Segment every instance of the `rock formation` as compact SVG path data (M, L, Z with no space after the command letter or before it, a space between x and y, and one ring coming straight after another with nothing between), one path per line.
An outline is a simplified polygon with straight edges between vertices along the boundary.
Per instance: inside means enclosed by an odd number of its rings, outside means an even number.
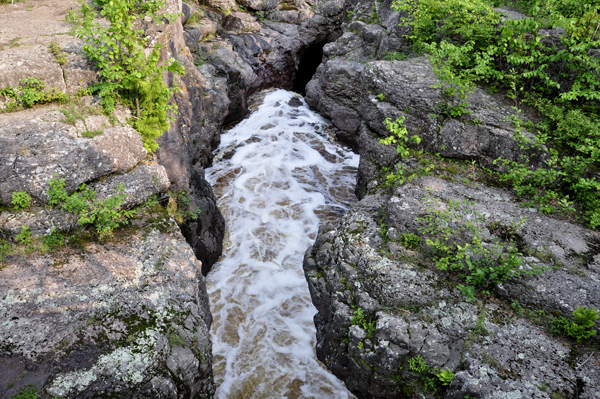
M341 139L353 145L361 155L357 186L360 201L339 221L323 226L314 245L305 254L304 269L316 308L317 356L359 398L505 398L600 397L600 357L592 348L598 343L598 334L583 347L571 340L550 335L546 322L562 316L568 318L578 307L597 308L600 301L599 232L543 215L534 208L519 208L519 199L511 190L504 188L477 165L503 172L503 166L492 162L499 157L515 161L524 153L518 144L509 117L516 111L504 100L477 88L468 98L469 117L452 118L447 109L457 101L444 95L427 59L410 53L410 45L403 37L408 28L398 25L399 13L390 10L390 3L346 1L346 13L353 16L342 24L343 35L323 48L323 62L306 88L306 101L334 123ZM513 242L521 255L521 270L545 270L539 274L521 276L489 287L496 295L479 295L472 301L461 292L459 274L440 270L435 265L436 248L432 241L438 231L445 231L452 246L480 240L484 249ZM409 134L421 137L420 146L410 142L412 156L401 161L394 147L380 144L379 140L389 135L383 120L403 117ZM400 166L411 178L391 191L385 176ZM457 373L448 387L442 386L437 376L441 369ZM541 154L529 153L534 167L543 165ZM470 262L486 262L479 254L467 250ZM403 60L384 60L391 52ZM417 148L433 154L422 155ZM466 161L451 161L444 157Z

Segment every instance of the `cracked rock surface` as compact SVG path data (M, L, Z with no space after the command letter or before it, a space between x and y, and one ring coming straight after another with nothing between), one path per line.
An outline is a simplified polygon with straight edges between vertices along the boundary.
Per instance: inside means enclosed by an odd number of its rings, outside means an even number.
M530 308L567 316L578 306L597 306L600 296L600 275L594 267L593 255L597 253L598 233L518 207L510 191L478 185L466 185L433 177L423 177L399 187L390 195L382 191L366 196L338 221L322 228L313 246L305 255L304 268L312 298L318 312L316 316L318 357L360 398L419 397L419 374L410 370L408 361L420 354L429 367L454 370L456 374L444 397L510 398L514 397L549 398L553 392L571 397L594 398L600 395L600 366L598 354L589 351L577 354L571 341L550 336L538 325L518 317L509 306L513 301ZM497 287L498 297L470 302L458 291L456 280L427 264L427 245L423 242L416 249L407 249L397 239L404 233L423 234L421 217L428 213L428 197L442 209L451 201L470 201L470 212L481 214L489 226L503 225L526 218L518 234L522 237L521 248L535 248L539 257L525 257L525 266L545 264L546 272L541 275L514 280ZM375 326L372 334L354 318L359 307L367 320ZM481 236L490 237L496 233L492 228ZM584 367L577 367L590 357Z

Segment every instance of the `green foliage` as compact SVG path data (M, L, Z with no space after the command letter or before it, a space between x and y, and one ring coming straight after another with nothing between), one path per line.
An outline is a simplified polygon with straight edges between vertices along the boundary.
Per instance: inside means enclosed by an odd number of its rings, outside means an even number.
M541 267L534 267L529 270L523 268L523 257L516 247L513 236L506 237L505 242L494 235L490 239L484 240L482 234L485 228L485 218L470 208L474 205L468 201L463 202L450 200L445 206L428 196L425 216L415 219L425 225L419 229L424 235L430 236L426 241L431 248L435 265L439 270L455 272L464 283L458 287L468 300L473 300L478 291L489 295L494 285L526 275L537 275L545 270ZM514 231L519 230L525 220L514 224L510 227Z
M466 97L478 83L483 83L495 91L502 91L517 104L518 100L526 99L545 116L543 122L537 126L538 136L535 142L522 141L523 148L546 153L546 165L539 169L531 169L529 157L517 162L504 161L509 172L503 179L512 183L520 193L530 195L544 213L572 211L571 198L582 205L587 223L592 227L600 227L600 183L592 177L590 171L598 168L600 160L600 119L598 115L600 104L600 59L593 56L592 50L600 47L600 4L595 0L577 0L557 1L553 0L519 1L518 5L532 16L518 20L507 19L501 22L501 14L491 7L499 1L473 0L409 0L394 2L394 8L407 13L401 22L413 27L411 38L417 51L426 51L447 99L439 113L452 117L459 117L467 112ZM539 30L548 27L564 28L565 32L559 39L561 43L557 46L544 39ZM515 129L535 130L533 124L516 124Z
M351 318L351 324L360 326L364 329L367 334L368 338L372 339L375 331L376 326L376 322L367 320L362 309L358 307Z
M66 101L66 95L62 92L56 89L46 89L46 83L36 78L30 77L21 80L19 86L16 88L9 87L0 90L0 96L4 96L7 100L4 108L0 109L0 112L9 112L16 111L20 105L29 108L37 104L42 104L55 101L62 102Z
M599 318L596 308L588 308L579 307L573 312L572 317L573 321L571 322L562 316L555 317L552 321L551 333L562 334L577 340L577 342L581 342L582 339L587 339L597 334L596 331L592 329L595 325L595 321Z
M113 0L109 2L104 0L93 0L90 5L82 1L79 15L71 11L67 19L74 24L76 36L85 41L83 48L84 53L97 67L101 82L92 86L92 91L100 96L105 112L109 114L113 112L119 100L132 108L134 112L131 124L140 133L145 148L150 152L154 152L158 146L155 140L170 127L167 112L176 110L176 106L168 102L175 89L169 88L163 80L163 73L168 71L183 75L184 69L175 59L170 59L159 66L161 45L157 43L148 56L144 51L146 41L143 29L136 29L138 25L137 21L144 17L152 18L156 22L163 22L157 13L164 4L164 0ZM100 15L106 18L111 24L107 27L96 20L98 13L96 8L100 8Z
M7 241L0 239L0 269L2 269L5 265L4 260L5 256L9 255L11 251L12 247L11 243Z
M402 158L406 158L411 154L406 143L409 141L407 128L403 124L405 120L406 116L402 116L394 121L389 118L385 119L384 123L391 135L385 138L379 140L379 144L388 145L396 144L396 151ZM389 168L384 168L383 172L390 172L386 176L386 184L388 187L392 187L397 183L402 184L415 178L417 175L413 173L405 177L405 169L402 165L398 163L396 173L390 171ZM420 144L421 140L419 136L414 135L409 139L416 144Z
M438 378L441 384L445 386L450 385L450 384L453 379L455 375L456 374L449 369L445 370L440 370L440 372L436 375Z
M49 188L48 192L50 205L59 205L65 210L78 216L78 224L81 226L90 225L94 227L99 234L100 238L112 235L112 231L120 226L127 224L129 219L134 216L135 211L122 209L125 199L129 195L125 193L124 184L118 184L114 191L114 195L101 199L96 199L96 192L82 184L77 191L69 196L65 189L65 180L55 175L49 182Z
M28 226L22 226L20 231L18 235L15 238L16 241L22 244L27 244L31 243L31 234L30 227Z
M23 387L22 387L14 397L13 395L13 399L36 399L38 398L37 389L35 386L31 385L27 385Z
M101 129L97 129L99 130L87 130L82 132L81 135L84 137L92 138L103 133L103 130Z
M396 148L398 155L399 153L403 159L409 156L408 146L405 144L409 141L408 132L405 126L403 126L406 116L402 116L394 121L389 118L385 119L384 123L391 135L383 139L379 139L379 143L386 145L397 144ZM421 140L419 136L413 135L411 139L414 143L419 144Z
M192 198L188 191L181 191L175 193L169 192L170 196L169 203L167 207L168 212L177 222L181 224L186 220L196 220L200 216L201 210L197 207L190 207L192 202Z
M415 357L409 359L409 370L418 373L423 373L429 370L429 367L424 360L420 354Z
M500 161L508 167L508 171L500 180L511 182L520 195L528 195L533 199L524 204L530 206L536 203L540 204L541 211L545 213L556 212L572 212L574 209L570 197L579 202L583 207L587 223L593 228L600 226L600 182L591 178L589 170L596 167L600 159L600 118L589 115L578 109L567 110L564 106L554 104L547 100L537 99L531 101L545 116L545 120L537 126L539 130L535 144L522 137L521 146L525 149L533 149L546 154L545 168L535 169L530 168L527 159L523 162ZM521 133L523 122L516 116L513 121L517 133Z
M376 96L380 101L384 101L385 97L385 95L381 93Z
M64 245L65 241L65 236L57 231L53 228L50 234L45 236L41 237L41 241L47 246L50 251L54 250Z
M60 65L64 65L66 62L66 54L62 49L56 40L52 40L49 45L50 51L55 57L57 61Z
M405 247L409 249L413 249L419 246L421 242L421 238L417 235L412 233L405 233L400 236L399 240Z
M403 61L407 59L409 55L404 53L398 52L392 52L388 51L383 55L382 60L391 61Z
M11 202L15 207L16 209L20 209L29 207L32 198L24 191L20 192L13 192L12 195L12 202Z

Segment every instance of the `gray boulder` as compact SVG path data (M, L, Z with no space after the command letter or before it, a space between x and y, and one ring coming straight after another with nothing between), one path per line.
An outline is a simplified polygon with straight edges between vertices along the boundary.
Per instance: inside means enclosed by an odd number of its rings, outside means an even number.
M389 195L382 192L366 196L339 220L324 227L313 245L305 255L304 268L312 299L318 311L315 320L317 331L317 355L357 396L367 398L416 397L426 391L427 378L437 379L435 370L449 369L457 373L445 394L445 398L463 398L467 395L480 398L527 397L549 398L552 393L590 398L600 394L599 376L598 355L587 350L574 353L573 343L541 333L541 327L519 317L510 306L514 301L545 315L558 314L568 317L577 306L596 307L600 297L600 275L592 267L598 233L518 207L512 194L507 190L476 185L467 186L432 177L424 177L403 185ZM547 270L544 274L510 281L495 288L500 300L492 298L469 302L458 290L456 277L438 270L432 265L421 218L429 212L428 204L442 210L451 201L469 201L469 215L481 214L489 228L481 234L487 240L502 230L498 226L510 226L527 216L517 232L526 267L544 264ZM397 239L406 232L422 236L421 245L409 250ZM431 371L420 373L410 368L410 361L420 355ZM589 259L589 264L581 264L581 258Z
M23 386L31 384L50 397L74 397L83 398L112 395L140 398L212 396L215 388L212 378L212 357L209 330L212 320L200 264L181 235L177 226L164 212L156 209L159 213L151 212L146 220L138 220L139 231L118 232L114 238L103 244L87 242L79 252L68 248L44 255L33 255L26 258L9 257L0 272L0 349L0 384L5 390L0 397L11 398Z
M112 173L125 173L147 156L140 137L135 130L128 126L107 127L100 135L90 138L81 137L76 127L66 124L62 113L54 108L50 107L0 115L0 197L2 205L10 205L13 192L25 191L37 201L43 204L48 202L47 190L49 181L55 174L65 179L65 188L70 194L81 184Z

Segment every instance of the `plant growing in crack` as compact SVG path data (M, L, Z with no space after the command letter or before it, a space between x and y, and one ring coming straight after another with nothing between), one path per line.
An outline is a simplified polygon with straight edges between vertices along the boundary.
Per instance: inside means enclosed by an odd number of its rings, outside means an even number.
M459 290L470 300L474 300L477 292L490 295L495 285L513 279L517 279L525 275L536 275L545 272L545 267L535 265L530 267L523 264L523 256L516 247L513 236L506 236L504 241L493 235L490 239L484 239L482 233L486 227L485 218L480 214L472 209L474 203L467 201L462 202L449 200L447 204L442 204L437 200L429 196L424 199L427 203L425 216L415 219L424 224L419 230L427 237L426 242L430 249L434 264L438 270L454 272L465 283L458 285ZM518 223L513 223L513 231L519 230L525 221L523 219Z

